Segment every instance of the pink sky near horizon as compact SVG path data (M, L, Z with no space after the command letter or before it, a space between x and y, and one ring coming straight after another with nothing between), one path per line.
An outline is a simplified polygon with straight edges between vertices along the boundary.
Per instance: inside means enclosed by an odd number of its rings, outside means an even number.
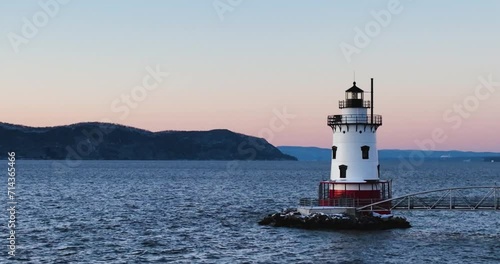
M347 87L338 88L329 95L322 96L313 92L309 94L311 100L296 100L285 105L279 101L260 103L254 101L231 111L233 104L223 105L214 102L213 108L202 111L182 108L183 100L175 102L178 97L166 97L165 104L176 107L158 110L154 101L161 101L162 97L154 98L154 92L135 109L130 109L130 115L123 120L119 113L114 113L109 106L98 104L94 108L84 104L79 108L75 106L71 111L64 110L64 103L60 106L47 107L42 115L34 114L31 108L25 105L26 111L18 111L16 116L10 120L3 118L4 122L35 126L52 126L91 121L104 121L136 127L152 131L175 130L206 130L224 128L237 132L265 138L274 145L314 146L327 148L331 145L332 135L331 130L326 124L326 115L331 114L341 114L337 103L344 95L343 90L353 84L348 84ZM443 129L446 139L442 142L435 142L435 150L500 151L499 123L495 122L498 105L494 97L489 100L481 101L477 110L471 113L469 118L460 118L462 123L457 129L452 126L456 123L443 121L443 115L448 109L452 111L454 103L462 103L467 94L450 98L442 98L433 103L431 98L406 96L401 96L395 101L393 97L380 94L382 89L375 78L375 113L383 115L384 125L378 129L378 145L380 149L419 149L417 142L427 142L432 139L433 129ZM277 120L273 111L283 112L284 108L286 113L296 116L289 120L289 124L283 124L283 129L274 129L270 121ZM366 90L368 83L358 80L358 85ZM282 126L282 121L276 121L277 126ZM190 97L189 93L180 97ZM459 117L458 113L451 116ZM438 104L441 99L443 104Z
M262 136L275 145L331 147L332 131L326 124L327 114L339 114L338 101L344 99L344 91L352 86L354 69L358 86L369 92L370 78L375 78L375 114L383 115L383 124L377 132L379 149L419 149L419 142L431 140L433 131L441 128L446 139L434 146L436 150L500 151L500 84L496 85L493 91L481 90L488 98L478 99L476 91L482 77L500 83L500 62L497 57L500 38L496 32L500 19L494 11L500 4L492 1L477 5L444 1L439 3L405 2L405 10L394 18L351 62L347 62L339 46L341 42L353 43L355 27L362 27L373 19L371 11L385 10L388 1L375 1L363 4L322 2L305 6L297 3L274 5L259 1L245 2L221 22L210 4L177 2L173 3L153 3L149 6L130 4L114 9L94 9L98 2L87 1L70 3L16 54L5 36L0 42L0 86L2 90L0 121L31 126L53 126L92 121L106 121L154 131L171 130L206 130L222 128L249 135ZM132 92L148 74L146 67L156 68L156 64L171 74L157 88L149 92L126 117L112 108L113 102ZM20 32L23 17L28 17L39 10L37 3L11 3L2 10L4 25L0 32L3 37L10 32ZM284 110L295 117L271 135L265 131L273 130L274 111ZM447 121L443 116L458 104L472 103L475 99L478 106L469 106L464 118L455 112L448 113ZM93 10L93 19L89 22L83 10ZM443 11L447 11L447 20L441 18ZM132 16L138 20L126 20Z

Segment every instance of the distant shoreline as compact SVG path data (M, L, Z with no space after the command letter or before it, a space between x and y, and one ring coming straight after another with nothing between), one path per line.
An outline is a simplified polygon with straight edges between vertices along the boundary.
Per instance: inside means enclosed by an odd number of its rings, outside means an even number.
M0 158L5 158L8 151L15 151L19 159L46 160L174 160L297 160L294 156L285 154L264 139L238 133L225 129L219 129L204 131L171 131L153 132L136 128L107 123L89 122L91 123L80 123L64 126L37 128L4 123L0 123L0 148L7 150L0 153Z
M383 149L378 151L379 160L406 160L410 159L415 160L451 160L468 161L466 160L475 161L487 161L493 159L495 162L500 161L500 153L492 152L483 152L461 151L454 150L442 151L407 150L389 149ZM277 146L283 153L297 157L300 161L311 160L321 160L326 161L331 159L331 150L326 148L310 147L284 146Z

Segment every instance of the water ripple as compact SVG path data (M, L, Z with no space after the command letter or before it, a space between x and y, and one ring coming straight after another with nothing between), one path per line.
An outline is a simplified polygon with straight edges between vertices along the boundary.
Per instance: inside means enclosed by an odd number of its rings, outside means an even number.
M399 211L409 219L414 227L410 229L375 232L344 231L340 232L263 227L256 224L263 215L295 205L300 198L315 196L318 182L328 174L329 162L239 162L240 169L231 174L225 173L227 162L150 161L87 161L67 175L54 174L50 161L20 161L18 165L19 173L19 219L18 236L19 250L17 259L19 263L262 263L280 262L299 263L423 263L431 262L448 263L472 262L477 263L500 263L500 218L497 212L481 212ZM498 179L500 164L467 164L431 163L394 178L396 194L421 190L422 186L448 187L468 182L488 185ZM383 166L387 171L396 170L398 163L388 163ZM2 214L0 221L5 222L6 214ZM480 167L481 177L475 175Z

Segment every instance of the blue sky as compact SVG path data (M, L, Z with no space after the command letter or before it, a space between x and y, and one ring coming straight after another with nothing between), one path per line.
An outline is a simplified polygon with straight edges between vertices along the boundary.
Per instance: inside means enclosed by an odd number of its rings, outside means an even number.
M0 3L0 67L2 74L0 85L10 96L2 98L3 111L0 121L37 126L58 125L86 121L106 120L152 130L200 130L223 128L258 136L260 131L268 127L276 109L285 109L296 116L269 141L277 145L310 145L326 147L331 143L331 133L325 123L326 115L339 113L336 102L342 99L344 90L350 87L355 70L359 85L367 91L370 77L375 77L377 108L376 112L384 116L384 124L379 133L379 144L384 148L415 148L415 141L428 137L436 127L445 129L449 138L437 148L446 149L500 150L500 141L494 132L500 129L498 120L500 96L497 91L483 101L455 130L443 117L443 113L472 94L481 76L500 80L500 62L498 58L500 16L500 1L400 1L401 12L391 15L390 23L371 39L370 43L347 61L340 47L341 43L353 44L357 28L363 30L367 24L376 21L372 14L388 10L389 1L241 1L233 6L226 0L217 2L230 6L231 11L224 13L222 21L213 5L218 1L74 1L58 5L60 9L37 34L15 52L8 36L13 33L22 36L23 18L31 21L36 13L45 12L39 3L54 3L55 0L37 1L4 1ZM112 102L138 85L147 72L146 68L157 65L171 74L158 90L151 91L125 119L111 109ZM467 138L479 138L472 143Z

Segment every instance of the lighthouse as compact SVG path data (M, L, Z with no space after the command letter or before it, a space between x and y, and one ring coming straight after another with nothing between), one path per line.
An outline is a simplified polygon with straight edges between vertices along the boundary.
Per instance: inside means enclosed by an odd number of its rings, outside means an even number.
M365 100L366 92L355 83L345 91L345 99L339 101L339 113L327 117L327 126L332 129L333 137L331 151L331 166L329 178L320 182L317 198L302 198L297 209L287 209L279 213L270 214L260 221L259 225L265 225L295 227L311 229L359 229L363 230L374 229L405 228L412 227L406 219L399 217L394 217L391 212L392 206L391 181L381 179L376 140L376 134L382 123L382 116L374 114L374 102L373 81L372 77L370 94L371 100Z
M303 215L317 212L330 213L355 213L355 208L391 198L391 181L380 179L380 168L376 140L377 129L382 125L382 116L373 114L374 107L373 78L371 80L370 100L366 100L364 90L357 86L356 82L345 91L345 99L339 101L340 114L331 115L327 116L327 125L331 128L333 136L331 151L331 167L329 180L320 181L317 202L301 200L299 210ZM377 213L390 213L382 203Z

